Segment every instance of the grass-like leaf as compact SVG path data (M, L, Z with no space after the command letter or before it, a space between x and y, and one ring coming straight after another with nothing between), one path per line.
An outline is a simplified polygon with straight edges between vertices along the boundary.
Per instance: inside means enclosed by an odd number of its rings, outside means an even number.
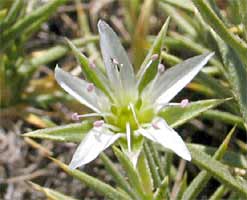
M132 187L135 191L138 194L139 198L143 199L147 198L144 196L146 196L142 187L141 181L140 178L129 159L117 148L115 147L113 147L114 152L119 161L126 172L130 183Z
M169 125L173 126L171 127L176 127L183 124L189 120L199 115L203 112L207 110L217 106L227 100L217 99L212 99L210 100L204 100L195 102L191 102L190 104L183 108L180 106L171 106L166 108L161 111L159 115L165 119Z
M161 59L161 54L163 46L164 40L166 34L170 19L168 18L163 26L155 40L152 45L140 68L137 75L139 81L138 86L139 91L142 91L147 84L153 79L157 72L157 67L159 63L160 57ZM155 54L159 55L158 56L157 60L156 60L151 63L150 62L152 55L154 55Z
M214 39L216 40L222 60L224 64L225 68L227 72L228 78L232 88L234 96L239 103L240 107L240 112L241 112L245 122L247 123L247 91L246 87L247 83L247 67L245 70L244 64L240 59L238 55L234 49L230 47L220 38L213 32Z
M247 184L245 180L238 179L233 176L225 165L218 161L217 161L205 153L199 151L191 145L188 145L188 147L192 156L192 162L202 169L203 169L209 172L213 177L230 188L234 191L236 191L246 197L247 197Z
M197 8L205 21L213 28L222 39L236 51L245 62L247 64L247 56L246 58L247 52L247 44L239 38L232 34L227 28L224 24L217 16L206 2L205 0L193 0L194 3ZM247 65L245 66L247 70Z
M77 123L71 124L49 128L43 129L38 130L23 134L22 136L27 137L45 139L52 140L62 142L80 142L84 136L90 129L92 126L91 122L85 121L82 123Z
M130 186L129 184L123 176L118 170L109 158L103 153L101 153L100 157L105 166L107 171L111 174L114 179L114 180L118 185L119 186L133 198L138 200L139 197L138 196L133 190Z
M106 198L114 200L118 199L121 200L129 200L130 198L129 196L122 192L118 191L109 185L93 177L88 175L85 173L78 170L73 170L71 169L65 164L60 161L53 158L51 158L53 162L54 162L68 174L73 177L77 179L88 186L89 187L99 193L105 196Z
M189 200L196 199L196 198L206 185L210 179L211 178L211 174L208 171L204 170L203 170L195 177L189 186L186 190L183 195L183 200ZM215 153L213 157L214 159L218 160L222 159L222 158L226 151L228 147L228 145L234 132L236 127L234 127L229 133L219 148Z
M45 194L47 198L47 199L52 200L76 200L76 199L69 196L63 194L55 190L49 188L43 187L40 186L40 185L30 182L29 183L33 188Z

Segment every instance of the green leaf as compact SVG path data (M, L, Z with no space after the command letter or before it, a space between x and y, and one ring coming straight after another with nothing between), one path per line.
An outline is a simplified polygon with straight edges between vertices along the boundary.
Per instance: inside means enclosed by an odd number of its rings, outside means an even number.
M194 3L197 8L205 21L209 24L220 37L237 52L243 61L244 61L246 65L245 67L247 71L247 56L246 58L247 52L247 44L238 37L237 37L230 32L224 24L217 16L206 2L205 0L193 0Z
M224 195L227 190L227 189L224 185L220 185L222 186L219 186L215 192L211 195L209 200L219 200L223 199L223 197Z
M100 155L100 157L105 167L109 174L111 174L114 179L114 180L117 184L119 186L133 198L138 200L139 197L136 194L130 186L129 184L123 176L108 157L102 152Z
M193 3L189 0L160 0L160 2L163 2L169 4L173 6L181 9L185 11L193 14L194 12L194 8Z
M238 152L232 151L227 151L224 156L222 160L221 161L222 163L230 166L231 167L235 167L240 168L247 169L247 163L246 156ZM190 144L188 145L193 146L193 148L197 149L198 152L202 152L207 154L212 155L217 151L217 148L213 147L206 146L197 144Z
M29 182L27 183L31 184L32 187L37 190L44 193L49 200L76 200L76 199L69 196L67 196L59 192L49 188L43 187L41 187L41 186L31 182Z
M238 55L234 49L230 47L214 32L212 32L212 33L217 44L219 49L220 54L226 70L230 84L232 88L234 96L238 102L240 106L240 111L242 114L244 120L247 124L247 91L246 87L247 83L247 67L245 70L244 64L240 59Z
M234 191L236 191L243 195L247 198L247 184L245 180L238 179L233 176L225 165L224 166L221 162L217 161L208 155L202 152L198 152L198 150L191 145L188 145L188 147L192 156L192 163L193 163L202 169L206 170L208 172L215 178L222 183L226 185Z
M170 126L175 127L179 126L183 124L189 120L196 117L206 110L210 109L219 105L226 101L227 100L217 99L212 99L210 100L204 100L188 103L190 104L183 108L180 106L169 106L163 109L159 114L161 117L165 119Z
M109 185L91 176L90 176L85 173L78 170L73 170L68 167L69 166L65 164L60 161L53 158L50 159L54 162L62 169L68 174L73 177L77 179L88 186L89 187L99 193L105 196L106 198L114 200L118 199L121 200L128 200L131 198L125 194L119 191L118 191Z
M1 22L0 29L3 30L8 26L9 26L14 22L16 21L18 16L21 12L22 7L24 10L25 8L23 8L23 7L24 1L22 0L17 0L13 2L10 8L6 17L4 19L2 24Z
M203 170L195 177L186 190L183 195L183 200L191 200L196 199L198 195L203 189L211 178L211 174L208 171L204 170ZM219 148L215 153L213 157L213 158L217 160L221 160L227 149L230 141L234 132L236 127L235 126L229 133Z
M218 110L206 110L208 111L203 112L200 117L205 118L210 120L214 120L221 121L227 124L234 125L236 124L239 128L241 128L245 130L245 125L247 128L247 124L244 124L244 122L242 118L236 115L232 114L231 113Z
M181 30L187 34L194 38L197 36L197 33L191 22L189 15L186 15L186 13L178 12L178 10L171 6L171 5L163 3L161 3L159 4L162 10L173 19ZM182 4L186 5L186 3L184 3Z
M113 148L114 152L117 158L126 172L126 173L128 177L129 183L130 181L131 186L135 191L141 199L145 199L145 194L143 190L140 178L129 159L127 158L125 154L121 152L118 148L114 147Z
M160 31L158 35L154 41L151 48L150 49L141 66L140 65L140 69L138 72L137 77L139 81L138 82L138 87L139 91L142 91L147 84L154 78L157 72L157 68L159 63L160 57L161 59L161 54L163 46L164 40L167 30L170 19L171 18L168 18L163 26ZM158 54L158 58L154 61L152 62L151 63L151 58L153 54Z
M50 15L54 13L55 9L59 6L68 1L66 0L54 0L31 12L30 14L19 20L12 26L4 31L2 37L0 38L1 48L1 49L5 49L10 43L11 42L18 37L29 27L43 16L49 13Z
M109 88L106 86L109 85L109 84L105 76L100 70L95 67L94 70L91 66L90 68L90 64L88 60L76 47L71 41L67 39L66 41L67 41L73 53L77 59L80 64L81 64L83 73L85 77L90 82L94 83L96 87L100 89L106 94L109 96Z
M161 182L161 177L159 173L159 169L155 162L151 152L148 144L147 143L146 141L144 144L144 150L145 154L152 177L153 181L154 188L158 188L160 186Z
M85 121L82 123L77 123L54 127L50 128L42 129L23 134L22 136L27 137L45 139L52 140L62 142L80 142L83 138L86 133L92 128L92 123L89 122L89 121Z
M162 181L160 186L156 191L154 195L154 200L162 200L167 198L168 189L169 183L169 179L167 175Z

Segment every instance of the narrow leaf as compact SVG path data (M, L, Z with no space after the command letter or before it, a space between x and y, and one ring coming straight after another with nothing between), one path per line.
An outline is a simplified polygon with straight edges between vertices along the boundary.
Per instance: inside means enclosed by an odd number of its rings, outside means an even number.
M94 83L96 87L100 89L104 92L109 95L109 88L106 86L109 84L106 79L105 75L96 67L94 68L90 67L90 64L88 60L76 47L70 40L66 40L70 47L73 53L81 65L83 73L86 79L90 82Z
M230 172L226 166L219 162L214 159L208 155L202 152L198 152L197 149L190 145L188 145L188 146L193 158L192 162L202 169L206 170L207 171L215 178L222 183L226 185L234 191L238 191L238 192L246 197L247 197L247 184L245 180L241 180L234 177Z
M163 46L164 40L167 30L169 24L170 18L168 18L164 24L158 35L154 41L151 48L150 49L139 70L137 76L139 81L138 83L138 87L139 91L142 91L145 86L154 78L157 72L157 68L159 63L160 57L161 59L161 54ZM157 54L158 56L158 58L154 61L151 60L152 55L154 55Z
M203 170L195 177L188 187L183 195L183 200L189 200L196 199L198 195L203 189L211 178L211 174L208 171L204 170ZM236 127L235 126L229 133L219 148L215 153L213 157L214 159L219 160L222 158L226 151L231 138L234 132Z
M89 187L99 193L105 196L106 198L114 200L118 199L121 200L128 200L131 198L125 194L118 191L109 185L93 177L88 175L85 173L78 170L72 170L65 164L60 161L53 158L50 159L55 163L68 174L73 177L77 179L88 186Z
M62 142L80 142L85 135L92 127L92 125L90 122L86 121L82 122L84 123L77 123L60 126L50 128L42 129L23 134L22 136L27 137L45 139L52 140Z
M115 166L113 162L102 152L100 156L100 157L103 162L105 167L109 174L111 174L114 179L114 180L118 185L119 186L133 198L138 200L139 197L136 194L130 186L129 184L123 176Z
M197 8L205 21L215 30L220 37L238 53L243 60L247 65L247 56L246 58L247 52L247 44L238 37L237 37L230 32L224 24L217 16L206 2L205 0L193 0L194 3ZM247 66L246 64L246 68L247 70Z
M67 196L55 190L49 188L43 187L41 187L41 186L31 182L28 183L31 184L32 187L37 190L44 193L49 200L76 200L76 199L69 196Z
M162 200L167 198L167 195L168 191L167 191L169 184L169 180L167 175L162 181L160 186L156 191L154 195L154 200Z
M127 174L129 181L132 187L135 191L138 194L139 198L145 199L145 194L142 187L141 183L140 178L138 175L131 162L118 148L114 147L113 148L114 152L117 158L120 162L122 166L125 170Z
M212 99L208 100L204 100L188 103L190 104L183 108L180 106L169 106L163 109L158 115L165 119L170 126L175 127L179 126L183 124L189 120L198 116L203 112L219 105L226 101L227 100L217 99Z

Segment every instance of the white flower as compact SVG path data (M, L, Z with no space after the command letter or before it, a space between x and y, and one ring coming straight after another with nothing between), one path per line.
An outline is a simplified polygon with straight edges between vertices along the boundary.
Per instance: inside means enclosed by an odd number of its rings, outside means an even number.
M100 44L106 70L106 74L95 67L82 66L91 75L97 75L97 79L88 77L93 83L77 78L57 67L55 70L55 78L62 88L84 105L92 109L95 113L73 116L73 118L78 119L82 117L98 116L105 120L95 121L94 126L82 140L73 156L70 166L73 169L86 164L95 159L99 154L116 141L118 141L122 149L131 160L134 165L136 165L143 141L143 137L160 144L165 148L171 150L184 159L190 161L191 155L182 139L175 130L170 127L163 118L158 117L159 111L165 106L167 106L173 97L190 82L213 55L213 53L208 53L191 58L165 71L163 65L157 65L157 73L155 77L145 85L143 90L138 89L143 79L152 63L156 61L155 56L151 56L150 61L139 73L138 80L126 53L116 35L110 27L104 22L100 21L98 26L100 37ZM184 101L181 105L186 106Z

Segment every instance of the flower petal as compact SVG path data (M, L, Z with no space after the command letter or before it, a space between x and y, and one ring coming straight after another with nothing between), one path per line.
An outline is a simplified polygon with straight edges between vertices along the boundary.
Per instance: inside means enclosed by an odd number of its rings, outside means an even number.
M161 104L162 105L167 104L173 97L191 81L214 54L215 53L205 53L205 54L188 59L185 61L169 69L156 80L150 83L144 91L142 95L144 99L148 97L152 97L156 104L157 109L159 110Z
M151 126L148 128L144 129L142 128L138 130L137 131L145 137L151 140L160 144L164 147L173 151L178 155L184 159L190 161L191 159L191 155L182 139L175 130L174 130L170 127L168 125L162 118L156 118L153 122L155 126Z
M134 71L130 61L127 55L116 34L110 27L108 24L101 20L100 20L98 24L98 28L100 37L100 44L103 58L108 76L115 90L115 91L119 92L119 84L122 84L123 89L129 93L132 97L132 95L137 96L136 82L135 77ZM113 59L117 61L117 63L119 63L120 70L119 71L119 77L113 62L112 61Z
M61 68L57 67L55 69L55 77L60 86L67 92L72 96L78 100L80 102L93 110L99 114L102 110L106 111L107 105L109 105L108 100L109 102L108 97L105 96L99 89L95 88L91 91L88 90L89 83L84 80L83 80L71 75L70 73L63 71Z
M89 132L82 141L77 148L69 165L70 169L74 169L90 162L95 159L98 155L123 135L121 134L115 134L108 129L103 126L102 127L94 128L89 131Z

